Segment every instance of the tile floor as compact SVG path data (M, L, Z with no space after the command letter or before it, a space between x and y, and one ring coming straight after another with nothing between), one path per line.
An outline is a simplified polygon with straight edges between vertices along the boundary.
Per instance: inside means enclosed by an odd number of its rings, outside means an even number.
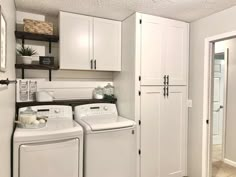
M221 161L222 146L220 145L215 145L213 146L212 157L212 177L236 177L236 168L224 163L224 162Z

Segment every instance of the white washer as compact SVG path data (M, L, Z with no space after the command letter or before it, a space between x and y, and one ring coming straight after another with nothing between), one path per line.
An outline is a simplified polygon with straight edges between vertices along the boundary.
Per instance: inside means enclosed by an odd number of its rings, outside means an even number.
M14 143L13 156L13 177L83 177L83 128L77 123L73 119L72 108L69 106L49 106L32 106L31 108L36 111L40 115L48 116L48 119L46 127L37 129L30 129L16 128L13 139ZM23 111L27 108L22 108L18 111Z
M84 130L84 136L85 140L84 147L84 177L136 177L136 156L137 152L136 147L136 126L134 121L118 116L117 111L115 104L105 104L101 103L99 104L93 104L83 105L75 107L75 120L83 126Z

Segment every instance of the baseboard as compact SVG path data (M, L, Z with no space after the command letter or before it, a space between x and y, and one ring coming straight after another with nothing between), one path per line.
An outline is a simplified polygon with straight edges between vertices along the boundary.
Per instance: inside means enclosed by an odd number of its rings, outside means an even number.
M230 165L234 167L236 167L236 162L230 160L225 158L224 161L224 163Z

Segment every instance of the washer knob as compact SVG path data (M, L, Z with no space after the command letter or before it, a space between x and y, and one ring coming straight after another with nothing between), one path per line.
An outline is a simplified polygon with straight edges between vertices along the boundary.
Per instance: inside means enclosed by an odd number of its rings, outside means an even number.
M55 109L55 113L60 113L60 110L59 109Z
M106 111L108 110L108 107L106 106L105 105L103 109Z

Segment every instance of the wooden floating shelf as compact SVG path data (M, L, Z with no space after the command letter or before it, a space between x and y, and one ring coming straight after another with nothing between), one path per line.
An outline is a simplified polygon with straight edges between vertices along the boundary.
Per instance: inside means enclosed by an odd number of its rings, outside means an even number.
M50 66L35 64L15 64L15 68L20 69L28 69L43 70L58 70L59 68L60 67Z
M15 31L15 34L16 38L26 40L24 39L29 40L43 41L50 42L58 42L59 40L59 36L55 35L47 35L43 34L31 33L27 32Z
M41 105L67 105L74 106L86 104L97 103L116 103L117 101L117 99L115 98L111 99L100 99L102 100L96 99L82 99L72 100L74 99L70 100L55 100L51 102L35 102L37 101L29 102L17 102L16 104L16 108L17 110L22 107L34 106Z
M24 46L25 40L31 40L40 41L44 41L49 42L49 53L51 53L51 47L52 49L51 44L53 42L58 42L59 40L59 36L57 35L50 35L42 34L32 33L19 31L15 31L15 35L17 39L21 39L22 41L22 47Z
M22 71L21 70L22 74L22 79L26 78L25 77L24 74L24 70L26 69L41 70L48 70L49 72L49 81L53 80L52 79L52 70L57 70L60 68L56 66L50 66L35 64L15 64L15 68L17 69L21 69Z

